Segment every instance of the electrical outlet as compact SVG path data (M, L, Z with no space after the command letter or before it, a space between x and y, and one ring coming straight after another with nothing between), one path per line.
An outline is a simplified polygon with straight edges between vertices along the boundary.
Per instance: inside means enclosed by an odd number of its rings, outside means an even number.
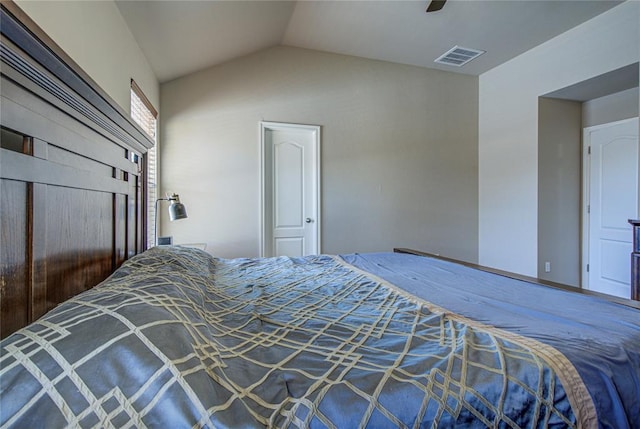
M551 263L547 261L544 266L545 272L551 272Z

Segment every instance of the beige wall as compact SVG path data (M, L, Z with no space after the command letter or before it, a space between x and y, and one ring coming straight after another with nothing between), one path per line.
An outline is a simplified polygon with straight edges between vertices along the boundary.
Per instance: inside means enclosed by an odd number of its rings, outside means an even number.
M538 261L537 274L539 278L573 286L580 286L580 264L581 192L582 102L540 98L539 104L538 151ZM545 272L545 262L550 263L551 272Z
M548 93L636 62L640 55L638 22L640 2L628 1L480 76L479 85L479 263L531 276L537 276L538 268L538 97Z
M592 100L583 103L582 126L587 127L608 123L639 116L639 102L640 98L638 88L633 88L628 90L609 95Z
M321 155L322 167L322 251L328 253L389 251L395 246L413 247L471 261L477 261L477 117L478 83L475 77L289 47L276 47L161 85L162 191L179 193L189 212L189 220L162 224L162 235L174 235L174 243L206 242L211 253L226 257L259 255L259 173L260 169L259 124L261 120L321 125L322 129Z
M135 80L155 107L159 110L159 85L155 76L138 45L113 1L50 1L16 0L17 4L126 112L130 112L130 78Z

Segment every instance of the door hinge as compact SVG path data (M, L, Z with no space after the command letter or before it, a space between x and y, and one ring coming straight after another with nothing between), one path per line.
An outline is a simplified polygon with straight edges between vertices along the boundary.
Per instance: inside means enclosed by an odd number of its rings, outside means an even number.
M589 215L590 211L590 205L587 205L587 212Z
M590 267L588 263L586 266L586 271L589 272L589 269Z
M591 146L588 146L588 153L590 156L591 152Z

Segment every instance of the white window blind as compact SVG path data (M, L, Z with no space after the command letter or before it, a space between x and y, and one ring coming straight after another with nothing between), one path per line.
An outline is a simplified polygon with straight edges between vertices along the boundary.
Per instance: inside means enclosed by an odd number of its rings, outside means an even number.
M147 211L146 215L147 219L147 248L151 247L155 244L156 240L154 227L155 223L155 202L157 198L157 143L156 138L157 120L157 112L135 82L131 79L131 117L156 143L146 154L147 180Z

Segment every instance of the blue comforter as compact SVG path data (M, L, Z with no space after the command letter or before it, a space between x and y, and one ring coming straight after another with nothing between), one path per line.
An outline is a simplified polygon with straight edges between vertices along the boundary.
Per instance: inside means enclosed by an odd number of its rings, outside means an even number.
M355 266L377 275L415 295L456 313L547 344L562 352L573 364L584 381L596 407L600 427L613 429L640 428L640 310L602 300L596 297L578 294L516 280L436 259L395 253L345 255L344 259Z
M597 427L596 409L602 425L607 425L621 413L627 413L626 423L632 427L638 415L633 400L603 419L602 403L625 403L628 393L593 390L579 363L572 363L549 342L515 326L465 314L439 302L445 291L434 288L422 299L401 289L420 288L419 294L428 290L422 258L414 260L414 268L402 265L413 257L389 255L316 256L296 259L284 258L222 260L192 248L155 248L129 260L105 282L57 307L38 321L0 342L0 426L5 427L59 427L341 427ZM637 362L626 360L610 367L632 380L618 386L637 386ZM637 320L627 323L637 340ZM454 269L434 268L455 277ZM374 275L348 264L345 260L372 271ZM478 297L461 293L471 303ZM400 271L390 266L400 262ZM601 400L599 395L617 398Z

